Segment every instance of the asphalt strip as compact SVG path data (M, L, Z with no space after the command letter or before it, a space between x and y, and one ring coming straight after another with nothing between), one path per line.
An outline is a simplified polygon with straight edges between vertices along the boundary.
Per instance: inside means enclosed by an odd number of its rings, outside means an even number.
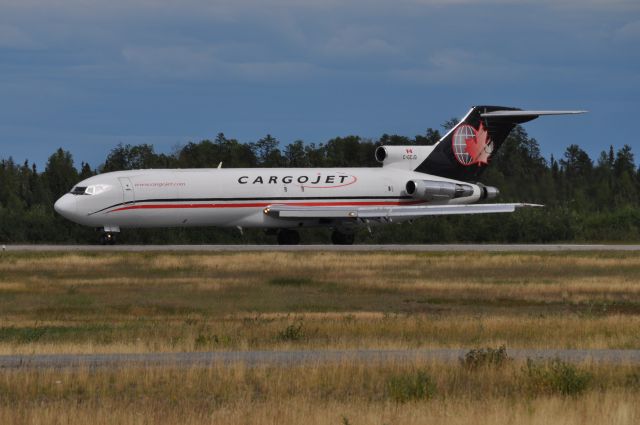
M181 367L204 366L219 364L241 363L251 366L271 365L280 366L292 366L310 364L334 363L354 361L367 363L391 361L430 361L453 362L459 361L470 349L422 349L418 350L335 350L283 351L245 351L211 352L155 353L131 354L95 354L15 355L0 355L0 369L40 368L85 368L108 367L115 368L127 366L168 366ZM611 364L640 364L640 350L596 349L513 349L507 351L508 357L518 360L549 360L558 359L573 363L589 362Z
M5 251L10 252L22 252L26 251L41 252L51 251L56 252L71 252L86 251L109 252L267 252L304 252L308 251L341 252L460 252L468 251L487 252L559 252L604 251L640 251L640 245L604 244L446 244L412 245L390 244L388 245L300 245L290 246L272 245L115 245L111 246L91 245L0 245L0 254Z

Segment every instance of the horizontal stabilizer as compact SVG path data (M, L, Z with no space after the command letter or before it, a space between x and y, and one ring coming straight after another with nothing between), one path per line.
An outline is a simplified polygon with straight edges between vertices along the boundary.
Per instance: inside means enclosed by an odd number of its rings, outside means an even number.
M567 115L582 114L588 112L584 110L560 111L555 111L551 110L547 111L541 110L542 111L534 110L499 110L490 112L482 113L479 115L484 118L489 117L535 117L547 115Z

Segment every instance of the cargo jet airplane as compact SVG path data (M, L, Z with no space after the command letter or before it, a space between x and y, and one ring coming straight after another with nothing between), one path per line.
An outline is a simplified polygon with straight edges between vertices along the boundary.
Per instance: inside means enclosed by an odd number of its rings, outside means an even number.
M124 228L193 226L215 226L245 228L264 228L277 235L278 244L299 244L298 228L325 226L333 229L332 240L333 244L353 244L355 227L396 223L426 216L514 212L515 208L537 206L523 203L484 203L498 195L498 189L476 182L514 126L544 115L578 114L586 111L527 111L514 108L490 106L476 106L438 142L431 146L379 146L375 152L375 157L383 167L369 168L328 168L182 169L118 171L96 175L79 183L55 203L55 210L70 221L101 229L100 243L107 244L115 243L115 234Z

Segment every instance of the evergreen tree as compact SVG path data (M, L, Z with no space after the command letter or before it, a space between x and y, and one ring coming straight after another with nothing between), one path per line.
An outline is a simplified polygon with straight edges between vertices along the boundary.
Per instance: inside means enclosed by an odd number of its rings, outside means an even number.
M292 143L286 146L284 152L284 156L286 159L286 167L309 167L310 165L306 156L304 143L300 140L297 140Z
M74 185L79 181L78 173L73 164L72 154L59 148L54 154L50 156L45 167L44 178L51 194L52 198L56 199L71 190Z
M268 133L266 136L258 140L255 145L256 155L260 166L265 167L280 167L284 165L284 162L280 150L278 149L279 141L270 135Z
M378 242L489 242L612 241L637 241L640 237L640 177L631 146L625 145L616 151L612 145L600 154L595 163L579 145L569 145L560 161L552 156L548 162L542 157L538 143L522 127L517 126L494 157L480 180L501 190L500 202L526 201L546 204L546 208L523 211L507 215L480 215L453 217L435 217L415 221L412 225L384 226L375 229L372 237L363 231L362 239ZM291 167L345 167L376 166L374 151L378 145L431 145L441 138L438 130L428 129L425 134L414 138L385 134L375 141L354 136L336 137L323 144L305 143L299 139L280 150L278 140L269 134L255 143L243 143L219 133L215 139L189 143L170 154L156 153L152 145L117 145L107 156L99 172L144 168L216 168L221 161L224 167L286 166ZM49 158L42 173L28 161L17 163L11 158L0 160L0 242L75 242L86 243L94 238L92 229L76 225L55 214L52 207L55 200L79 182L97 173L87 164L82 162L79 172L74 166L72 154L59 148ZM235 230L207 228L203 229L164 229L128 230L120 236L123 241L134 243L210 243L263 242L267 240L261 231L248 231L242 239ZM320 230L304 236L307 241L326 241L327 231ZM450 120L443 127L450 128L458 121Z

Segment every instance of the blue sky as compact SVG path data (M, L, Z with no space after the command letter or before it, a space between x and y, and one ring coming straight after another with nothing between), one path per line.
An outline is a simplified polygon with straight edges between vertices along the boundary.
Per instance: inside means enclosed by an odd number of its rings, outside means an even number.
M171 152L175 146L215 136L219 131L242 141L255 141L269 132L285 144L297 139L319 143L332 137L354 134L377 139L383 132L414 136L453 117L460 117L473 104L497 104L534 109L589 109L589 115L573 117L551 117L526 124L530 135L539 140L544 154L560 156L568 144L579 143L595 158L601 150L631 144L640 159L636 125L640 102L640 1L636 0L343 0L272 0L153 0L0 0L0 157L36 161L40 167L58 146L71 151L76 159L97 166L116 143L151 143L161 152Z

